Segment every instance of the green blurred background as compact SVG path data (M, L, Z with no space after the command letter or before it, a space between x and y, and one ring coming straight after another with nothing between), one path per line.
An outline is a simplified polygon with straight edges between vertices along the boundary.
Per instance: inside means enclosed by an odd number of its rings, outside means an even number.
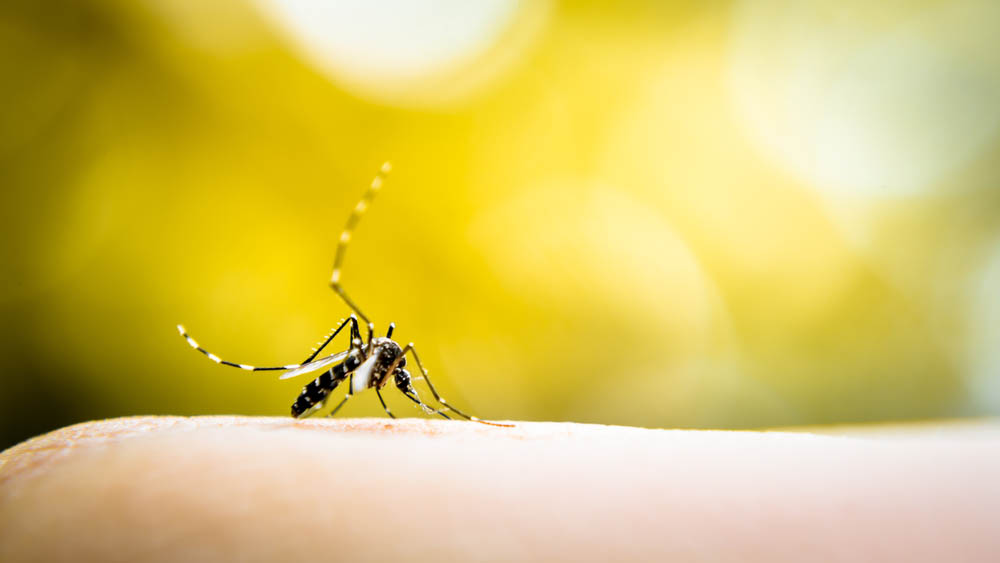
M480 416L498 419L565 420L665 427L738 428L982 415L1000 413L1000 4L988 1L564 2L462 1L178 0L7 0L0 8L0 177L2 181L0 448L60 425L133 413L286 415L305 378L286 381L216 365L187 347L174 328L181 322L204 347L229 360L260 365L295 363L348 311L326 285L343 221L384 159L395 170L356 233L344 268L344 284L382 331L395 320L399 341L414 341L446 397ZM375 395L363 395L345 407L344 416L382 415ZM398 413L420 415L392 391L385 395Z

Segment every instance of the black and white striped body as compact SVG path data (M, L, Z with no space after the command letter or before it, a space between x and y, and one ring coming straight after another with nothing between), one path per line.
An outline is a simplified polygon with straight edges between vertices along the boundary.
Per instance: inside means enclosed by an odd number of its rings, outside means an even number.
M315 406L321 403L347 376L351 372L357 369L362 362L358 354L352 354L343 362L335 366L307 384L291 407L291 413L293 417L297 418Z
M348 376L352 376L352 388L348 391L349 395L371 388L381 389L387 382L390 375L395 375L396 383L404 392L410 390L410 375L404 368L407 360L402 355L402 348L394 341L389 338L375 338L371 346L372 352L368 353L368 345L352 350L345 361L335 366L306 385L291 408L292 416L298 418L323 401ZM391 368L394 374L388 373Z

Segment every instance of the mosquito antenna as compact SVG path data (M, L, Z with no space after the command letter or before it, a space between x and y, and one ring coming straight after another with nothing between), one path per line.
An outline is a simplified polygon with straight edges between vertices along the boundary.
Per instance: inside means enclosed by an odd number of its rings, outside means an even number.
M382 186L385 177L391 170L390 162L385 162L358 203L352 211L340 236L336 252L330 283L331 287L365 324L370 326L371 324L368 318L348 296L340 282L341 278L341 269L346 249L352 237L353 232L362 216L367 210Z

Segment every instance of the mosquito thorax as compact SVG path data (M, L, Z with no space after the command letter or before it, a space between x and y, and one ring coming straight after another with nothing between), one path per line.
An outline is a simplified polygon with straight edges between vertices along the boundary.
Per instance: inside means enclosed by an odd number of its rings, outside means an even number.
M373 340L372 346L375 352L379 357L379 365L383 366L387 369L402 353L402 347L392 339L383 337L378 337ZM401 357L398 367L402 367L406 365L406 359Z
M381 388L386 382L391 374L388 372L395 362L395 372L407 365L401 346L390 338L380 337L373 340L372 347L375 353L369 354L369 358L375 358L375 364L372 369L373 373L371 383Z

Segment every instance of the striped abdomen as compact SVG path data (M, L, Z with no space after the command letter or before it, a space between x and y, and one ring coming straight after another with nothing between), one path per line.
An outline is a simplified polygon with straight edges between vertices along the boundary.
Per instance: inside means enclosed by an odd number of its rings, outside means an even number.
M322 401L352 372L357 369L361 362L360 358L356 355L351 355L343 362L335 366L305 386L290 410L293 417L297 418Z

